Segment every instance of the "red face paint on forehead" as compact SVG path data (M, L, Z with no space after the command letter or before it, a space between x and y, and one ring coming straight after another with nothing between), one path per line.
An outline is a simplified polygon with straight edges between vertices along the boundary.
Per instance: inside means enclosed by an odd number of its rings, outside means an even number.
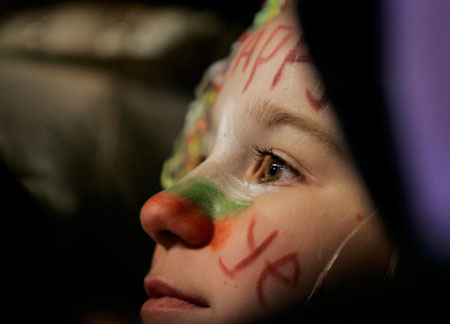
M238 66L241 59L245 58L245 62L242 68L242 72L245 71L253 55L255 49L262 37L265 31L264 28L260 30L249 36L248 37L248 33L244 33L239 43L243 42L242 48L237 54L234 60L232 68L230 73L233 74Z
M320 98L316 98L312 95L310 90L307 88L305 91L306 97L308 101L314 110L319 111L323 109L327 104L329 100L328 97L327 93L325 91L323 94Z
M270 61L272 59L273 59L278 52L288 40L292 33L293 27L289 26L282 25L278 25L272 32L263 45L258 54L255 60L252 70L248 79L242 91L245 92L252 81L259 66ZM265 53L267 47L274 39L278 41L270 53ZM283 35L280 40L280 37L275 37L279 34Z
M310 63L311 59L309 55L306 50L305 46L304 37L302 36L292 49L288 52L273 79L271 87L271 90L276 86L280 79L282 75L284 69L287 64L302 63Z
M242 90L243 94L247 90L261 65L268 62L276 56L276 55L287 42L293 33L295 27L280 24L276 26L265 40L255 59L249 76ZM244 73L252 59L253 55L265 33L265 29L262 28L251 35L248 31L242 35L239 41L242 47L235 56L232 61L229 71L231 75L236 71L242 59L244 59L244 63L240 72ZM279 82L283 74L284 69L288 64L305 63L311 63L312 61L305 44L304 36L302 35L292 48L288 51L273 78L270 90L273 90ZM307 99L312 107L317 111L323 108L329 100L325 94L320 98L314 98L307 88L306 93ZM272 50L268 49L273 43Z

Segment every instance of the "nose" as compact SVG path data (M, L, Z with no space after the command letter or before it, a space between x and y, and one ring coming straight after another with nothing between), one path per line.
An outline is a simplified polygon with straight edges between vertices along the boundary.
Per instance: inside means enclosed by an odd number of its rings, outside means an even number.
M141 210L140 219L143 228L156 242L164 246L165 248L169 248L173 245L179 243L192 247L198 248L207 245L211 240L214 233L214 226L212 220L204 215L193 201L186 198L180 197L170 192L162 191L146 201Z

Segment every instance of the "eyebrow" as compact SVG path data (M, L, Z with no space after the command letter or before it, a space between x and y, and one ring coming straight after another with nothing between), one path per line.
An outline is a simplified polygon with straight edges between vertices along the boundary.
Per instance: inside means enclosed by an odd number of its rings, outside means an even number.
M348 153L333 137L315 122L308 118L294 114L282 106L273 103L269 100L262 100L253 102L247 111L250 116L259 124L267 128L272 128L285 125L292 126L301 132L309 134L317 141L334 154L343 159L348 159Z

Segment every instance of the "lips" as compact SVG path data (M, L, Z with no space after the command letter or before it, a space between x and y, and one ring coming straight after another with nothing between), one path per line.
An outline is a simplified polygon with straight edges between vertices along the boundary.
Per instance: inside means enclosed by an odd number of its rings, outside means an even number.
M174 309L193 308L208 308L209 306L207 302L200 297L186 294L171 286L167 283L161 280L157 279L152 279L145 282L145 288L146 292L149 297L148 303L152 304L152 307L155 307L167 309L174 308Z

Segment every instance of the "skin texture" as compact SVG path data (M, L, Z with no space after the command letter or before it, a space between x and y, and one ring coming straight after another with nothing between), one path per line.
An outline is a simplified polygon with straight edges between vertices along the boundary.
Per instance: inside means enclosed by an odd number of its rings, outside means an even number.
M151 318L143 316L143 323L249 323L290 307L314 300L315 296L347 284L349 279L364 278L365 282L382 281L389 266L391 246L361 179L346 151L345 141L338 123L308 54L293 11L288 8L262 28L242 38L210 115L212 146L205 161L199 165L177 185L149 199L143 207L140 215L143 228L158 244L146 282L156 279L166 282L186 294L199 297L209 305L200 311L176 312ZM270 156L262 158L255 153L255 145L280 157L291 165L281 170L279 179L271 182L266 179ZM227 175L239 180L233 183Z

